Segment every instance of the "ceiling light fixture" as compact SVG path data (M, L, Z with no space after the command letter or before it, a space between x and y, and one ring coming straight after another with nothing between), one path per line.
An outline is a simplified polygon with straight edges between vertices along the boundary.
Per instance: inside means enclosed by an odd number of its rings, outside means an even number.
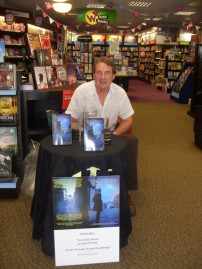
M63 13L67 13L72 9L72 5L65 0L53 0L53 8L56 12Z

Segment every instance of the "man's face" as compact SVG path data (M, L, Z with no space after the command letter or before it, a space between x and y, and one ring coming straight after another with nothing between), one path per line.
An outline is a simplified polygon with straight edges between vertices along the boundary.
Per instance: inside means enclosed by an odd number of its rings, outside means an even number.
M98 91L99 90L104 91L108 91L111 84L115 76L112 72L112 67L107 65L107 64L100 62L96 65L96 69L94 75L95 84Z

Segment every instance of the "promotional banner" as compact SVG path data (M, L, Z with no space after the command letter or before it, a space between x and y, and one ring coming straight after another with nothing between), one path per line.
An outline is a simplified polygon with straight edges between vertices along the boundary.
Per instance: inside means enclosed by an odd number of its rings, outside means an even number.
M55 262L56 266L60 266L97 263L115 262L119 262L120 214L120 177L116 175L115 176L84 177L54 177L52 183L53 211L54 234L55 250Z
M114 10L96 10L82 9L78 9L77 12L77 21L80 22L85 22L90 25L95 25L98 23L103 23L108 24L109 22L111 23L115 23L116 21L116 11Z

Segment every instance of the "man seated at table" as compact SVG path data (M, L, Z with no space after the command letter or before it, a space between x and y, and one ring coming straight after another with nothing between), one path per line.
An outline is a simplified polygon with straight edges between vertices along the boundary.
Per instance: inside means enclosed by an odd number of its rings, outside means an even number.
M108 126L114 135L121 135L127 132L131 128L133 119L132 118L134 111L131 104L129 99L124 89L117 85L113 83L115 77L116 71L116 65L110 58L106 57L100 57L95 60L93 68L93 76L94 80L88 82L81 85L75 90L70 103L65 113L71 114L72 121L72 125L82 125L83 120L83 116L86 111L97 111L97 116L108 120ZM135 205L134 205L129 196L129 205L131 216L136 214L136 210ZM122 120L117 128L116 127L118 116Z

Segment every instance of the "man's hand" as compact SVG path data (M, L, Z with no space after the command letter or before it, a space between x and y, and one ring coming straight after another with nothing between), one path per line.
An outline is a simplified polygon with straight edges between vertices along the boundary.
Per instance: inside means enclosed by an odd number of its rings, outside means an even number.
M120 135L127 132L130 128L131 128L133 119L132 116L124 120L121 120L120 124L119 125L113 132L114 135Z

